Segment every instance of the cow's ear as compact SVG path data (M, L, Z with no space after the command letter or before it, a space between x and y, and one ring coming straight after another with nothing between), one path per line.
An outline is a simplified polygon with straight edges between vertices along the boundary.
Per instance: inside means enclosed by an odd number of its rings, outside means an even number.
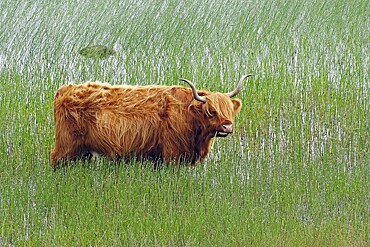
M232 99L232 101L234 109L234 113L236 114L240 112L242 104L240 100L238 99Z

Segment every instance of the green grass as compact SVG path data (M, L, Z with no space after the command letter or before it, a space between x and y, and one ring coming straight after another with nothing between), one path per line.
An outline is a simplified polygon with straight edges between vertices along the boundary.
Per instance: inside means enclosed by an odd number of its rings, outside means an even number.
M4 1L0 6L0 246L267 246L369 246L370 216L370 119L369 75L370 61L370 1L357 0L349 4L344 0L316 1L155 1L111 1L77 2L73 1ZM217 140L206 162L195 167L153 169L153 164L134 161L116 166L103 158L90 163L76 162L70 167L53 172L48 161L54 138L53 97L58 87L71 81L101 80L117 84L182 84L177 79L184 77L194 81L198 88L216 91L230 91L242 74L253 73L238 97L243 100L243 109L236 121L236 131L232 136ZM114 47L117 53L106 60L89 59L78 54L82 48L97 44Z

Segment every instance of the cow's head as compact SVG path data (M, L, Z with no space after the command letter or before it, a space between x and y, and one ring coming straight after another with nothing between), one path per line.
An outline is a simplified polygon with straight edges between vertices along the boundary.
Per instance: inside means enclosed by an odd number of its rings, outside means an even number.
M211 92L201 91L197 92L193 83L186 79L179 79L189 84L191 88L193 93L194 99L189 108L191 111L195 112L198 116L202 118L202 123L209 133L208 134L212 136L224 137L233 132L233 128L234 118L236 114L240 112L241 106L241 101L238 99L231 99L240 92L243 82L247 77L252 76L249 74L242 76L239 82L235 89L231 92L227 93Z

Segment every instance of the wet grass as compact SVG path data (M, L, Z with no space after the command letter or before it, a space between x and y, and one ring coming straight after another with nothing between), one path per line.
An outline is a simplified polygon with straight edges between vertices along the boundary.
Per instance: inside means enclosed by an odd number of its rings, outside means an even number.
M312 1L185 1L148 1L130 1L123 3L117 1L78 3L71 1L4 2L0 4L0 129L0 246L77 246L173 245L202 246L369 246L370 183L369 116L369 74L370 34L369 1L357 0L351 4L341 0L324 2ZM177 78L184 77L194 81L199 88L215 91L229 91L244 73L254 73L238 97L243 100L243 109L236 121L237 129L233 136L217 140L208 159L194 168L166 168L154 170L151 163L134 162L117 167L103 158L88 164L77 162L71 167L52 172L49 162L49 153L53 145L54 131L52 111L54 93L59 86L71 81L101 80L117 84L180 84ZM104 45L115 49L117 53L106 59L90 59L80 55L79 50L90 45Z

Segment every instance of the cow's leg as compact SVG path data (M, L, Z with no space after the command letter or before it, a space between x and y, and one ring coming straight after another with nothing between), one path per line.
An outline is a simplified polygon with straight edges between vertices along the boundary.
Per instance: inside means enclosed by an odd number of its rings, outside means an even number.
M61 161L62 162L66 162L74 159L80 155L81 155L81 148L80 141L77 139L72 135L68 133L62 133L58 132L56 133L55 142L55 147L50 156L51 162L51 166L55 169Z
M57 168L58 164L62 163L63 164L68 161L70 161L76 158L79 154L76 150L72 148L73 149L59 148L55 148L51 153L51 164L54 169Z
M187 163L191 160L190 155L187 153L185 153L180 150L176 149L172 149L164 148L162 153L163 155L163 160L166 161L164 162L169 164L171 163L175 164L179 166L182 164Z

